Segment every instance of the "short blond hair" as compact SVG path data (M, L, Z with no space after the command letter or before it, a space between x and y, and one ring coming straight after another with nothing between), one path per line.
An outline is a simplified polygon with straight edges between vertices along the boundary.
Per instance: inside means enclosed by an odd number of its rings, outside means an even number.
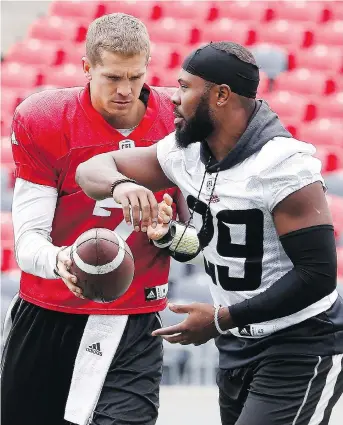
M147 29L143 22L133 16L122 13L113 13L98 18L91 23L88 29L86 40L86 54L91 63L95 65L102 62L101 53L103 50L121 54L124 56L131 57L138 54L145 53L148 61L150 54L150 41Z

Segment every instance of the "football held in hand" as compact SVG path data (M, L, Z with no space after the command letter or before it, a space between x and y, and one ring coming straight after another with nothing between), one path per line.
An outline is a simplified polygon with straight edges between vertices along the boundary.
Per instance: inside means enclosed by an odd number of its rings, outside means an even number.
M125 293L132 281L134 276L134 260L130 249L124 240L113 231L105 228L93 228L80 235L73 245L71 251L71 256L72 264L70 268L70 272L77 277L77 285L82 289L84 297L93 301L102 303L114 301Z

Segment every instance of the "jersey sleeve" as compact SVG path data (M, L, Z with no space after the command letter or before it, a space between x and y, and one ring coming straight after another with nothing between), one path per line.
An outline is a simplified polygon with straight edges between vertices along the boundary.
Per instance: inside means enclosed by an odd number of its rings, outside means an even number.
M15 176L34 183L53 187L57 186L58 175L56 170L59 145L59 141L54 132L49 130L49 126L48 119L44 120L44 114L39 104L34 105L32 101L28 98L18 107L13 119L11 140L13 157L16 167L15 172Z
M323 178L321 174L321 163L319 159L313 157L310 153L299 152L290 156L272 168L266 171L260 176L262 184L265 201L269 211L272 212L276 205L291 194L314 182L320 181L325 189L325 187Z
M175 173L174 162L178 153L178 149L176 145L175 133L171 133L163 139L157 143L157 158L163 171L170 181L174 182L176 184L177 180L175 178Z

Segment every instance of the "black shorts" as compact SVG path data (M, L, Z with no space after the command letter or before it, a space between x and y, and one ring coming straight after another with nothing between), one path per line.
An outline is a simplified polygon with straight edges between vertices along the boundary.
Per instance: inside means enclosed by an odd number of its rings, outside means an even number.
M229 370L220 370L217 376L217 383L219 387L219 400L222 425L327 425L333 408L343 391L342 354L328 357L312 356L276 356L264 359L245 368Z
M67 314L43 309L18 298L12 310L12 326L5 345L2 364L1 395L1 425L66 425L70 423L63 419L76 356L88 317L87 315ZM130 315L116 354L113 359L94 413L92 425L154 425L157 419L159 403L159 388L162 372L162 362L163 350L161 337L151 337L152 330L160 328L160 321L157 313Z

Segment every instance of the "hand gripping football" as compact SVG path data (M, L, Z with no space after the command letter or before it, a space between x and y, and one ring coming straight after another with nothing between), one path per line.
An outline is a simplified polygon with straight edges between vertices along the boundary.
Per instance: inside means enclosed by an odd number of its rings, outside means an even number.
M83 295L90 300L101 303L114 301L126 292L132 282L134 275L134 260L130 249L124 240L113 231L103 228L93 228L80 235L73 245L70 254L72 262L70 273L77 277L77 284L83 291Z

